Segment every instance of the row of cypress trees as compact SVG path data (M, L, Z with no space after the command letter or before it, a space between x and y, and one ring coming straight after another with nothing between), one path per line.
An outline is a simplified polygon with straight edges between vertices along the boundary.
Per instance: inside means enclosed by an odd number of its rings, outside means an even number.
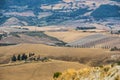
M25 53L21 55L21 54L16 55L18 56L14 55L11 57L11 61L15 61L19 60L17 61L25 60L26 61L28 57Z

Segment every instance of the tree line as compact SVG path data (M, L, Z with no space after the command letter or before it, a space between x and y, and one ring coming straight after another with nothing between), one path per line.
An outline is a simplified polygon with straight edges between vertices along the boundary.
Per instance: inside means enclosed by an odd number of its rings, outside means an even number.
M25 62L28 58L28 57L25 53L21 55L21 54L16 55L18 56L14 55L12 56L11 59L13 61L18 61L16 60L20 61L25 60Z
M85 30L92 29L96 29L96 27L76 27L76 30Z

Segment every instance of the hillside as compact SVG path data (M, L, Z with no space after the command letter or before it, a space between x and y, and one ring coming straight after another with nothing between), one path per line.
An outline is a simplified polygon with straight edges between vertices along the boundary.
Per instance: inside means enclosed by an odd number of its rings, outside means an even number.
M112 35L107 32L100 30L95 29L93 30L87 30L84 32L81 30L75 31L77 30L62 32L45 32L46 35L47 33L47 35L55 37L65 42L67 42L66 46L72 47L87 48L97 48L110 49L116 46L117 47L119 48L120 46L120 39L119 35Z
M54 73L57 72L61 72L67 69L72 68L76 69L76 70L87 67L88 66L86 66L82 64L80 64L76 62L71 62L59 61L53 60L55 61L45 62L39 62L25 63L21 64L17 63L19 64L17 65L18 64L14 65L16 63L11 63L6 66L4 66L0 65L0 80L51 80L53 76Z
M49 36L47 35L42 31L28 31L23 33L21 32L19 32L15 31L17 32L12 32L5 37L3 37L0 41L1 45L2 43L5 44L13 44L28 43L37 43L35 44L40 43L38 44L42 43L40 44L54 45L62 45L66 44L62 41L54 37ZM19 30L21 31L21 29Z
M68 61L76 61L82 63L87 64L91 66L97 66L99 65L113 63L119 61L119 55L120 53L115 51L116 52L111 52L108 50L101 49L89 48L80 48L64 47L59 47L49 46L41 44L21 44L17 45L11 46L0 47L0 62L1 64L8 63L9 63L10 59L13 54L18 55L16 54L21 54L25 53L27 54L32 52L38 55L41 55L41 57L48 57L54 59Z
M74 70L70 70L70 69L62 73L63 74L58 77L59 78L54 77L56 78L52 80L120 80L120 65L112 66L108 65L110 66L95 67L91 68L86 68L78 70L77 71L73 69Z
M97 80L95 79L100 80L120 80L120 66L119 65L113 66L108 65L110 66L96 67L90 68L86 68L78 70L77 71L73 69L69 69L69 70L63 72L62 75L61 74L58 78L56 77L52 80L64 80L62 79L67 80Z
M118 9L119 11L120 7L113 5L103 5L101 6L97 9L94 11L93 12L91 15L96 18L100 18L113 17L114 14L114 17L118 17L120 13L119 13ZM111 12L112 11L114 12ZM109 14L108 15L108 13L109 13Z

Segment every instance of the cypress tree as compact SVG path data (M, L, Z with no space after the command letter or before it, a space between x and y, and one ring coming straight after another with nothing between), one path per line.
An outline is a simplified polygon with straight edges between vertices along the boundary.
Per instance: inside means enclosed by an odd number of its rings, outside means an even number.
M12 61L16 61L16 56L14 54L12 57Z
M27 60L28 56L27 58L27 55L24 55L24 60Z
M26 54L24 54L26 53L22 54L21 60L27 60L27 58L28 58Z
M25 54L22 54L21 60L25 60Z
M20 61L21 60L21 56L22 55L18 54L17 59L18 60Z

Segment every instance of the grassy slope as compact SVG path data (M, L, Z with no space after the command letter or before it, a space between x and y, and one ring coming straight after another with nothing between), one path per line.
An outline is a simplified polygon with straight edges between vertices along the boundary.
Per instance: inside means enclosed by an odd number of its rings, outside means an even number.
M40 62L36 63L30 63L19 65L10 66L0 67L0 80L48 80L52 79L53 74L56 72L61 72L67 69L75 69L79 70L77 69L88 67L86 66L75 62L71 62L57 61L51 61L53 62L48 62L44 63Z

